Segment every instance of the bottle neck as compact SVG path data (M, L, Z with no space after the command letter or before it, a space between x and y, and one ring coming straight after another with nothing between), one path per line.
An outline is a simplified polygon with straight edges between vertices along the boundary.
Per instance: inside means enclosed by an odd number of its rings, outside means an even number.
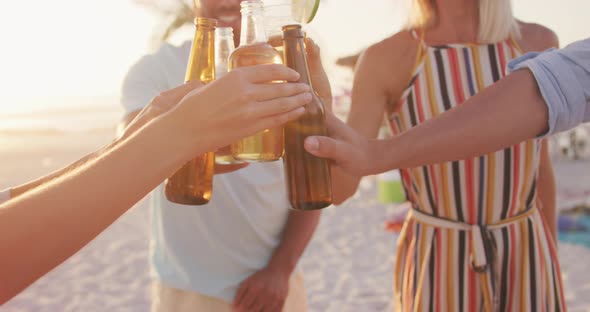
M215 79L215 27L197 25L192 47L189 58L185 77L185 81L194 80L198 80L202 82L207 83Z
M313 92L313 87L311 82L304 41L303 37L292 37L284 37L283 48L284 46L284 57L285 65L291 68L296 71L300 74L299 82L308 84Z
M242 8L241 34L240 39L240 46L245 45L251 45L257 43L263 43L267 42L267 36L265 30L264 20L264 16L262 8Z

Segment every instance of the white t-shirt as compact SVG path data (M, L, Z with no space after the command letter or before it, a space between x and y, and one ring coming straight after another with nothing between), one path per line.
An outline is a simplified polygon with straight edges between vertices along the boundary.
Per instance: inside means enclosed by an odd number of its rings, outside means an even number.
M206 206L187 206L174 204L165 199L162 184L150 194L152 214L151 263L158 279L170 286L232 301L239 285L244 279L265 266L280 241L282 230L288 217L289 207L284 186L282 162L255 164L236 172L214 176L212 201ZM161 92L182 85L191 45L188 41L179 47L166 44L154 54L143 57L130 69L123 86L121 103L128 112L141 109Z

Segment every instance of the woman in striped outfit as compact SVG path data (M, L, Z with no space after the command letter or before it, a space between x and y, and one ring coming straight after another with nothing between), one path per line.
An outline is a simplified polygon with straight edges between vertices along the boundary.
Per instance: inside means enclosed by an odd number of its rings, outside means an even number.
M538 140L530 140L497 152L470 159L402 170L402 178L407 197L413 207L407 218L398 243L394 282L395 311L565 311L565 306L555 246L555 183L546 144ZM510 0L413 0L413 9L408 28L368 48L361 58L356 70L349 124L367 137L376 137L384 113L394 134L401 133L451 109L506 75L506 63L525 52L543 50L557 45L557 39L553 32L539 25L519 22L512 17ZM335 196L338 203L354 193L360 180L335 171ZM498 120L498 127L502 127L502 120Z

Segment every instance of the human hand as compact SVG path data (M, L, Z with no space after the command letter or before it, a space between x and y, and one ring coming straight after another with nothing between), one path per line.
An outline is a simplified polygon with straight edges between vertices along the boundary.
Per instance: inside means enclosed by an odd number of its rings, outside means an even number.
M330 137L316 136L311 136L305 139L304 148L310 153L316 156L333 160L333 166L344 173L353 176L360 177L371 174L371 163L372 147L369 140L362 136L331 113L326 113L326 123Z
M175 133L183 137L184 142L193 142L196 149L214 151L243 137L254 134L262 130L279 126L302 115L304 111L303 106L311 101L308 85L300 83L269 83L273 81L296 81L300 78L298 73L282 65L271 64L237 68L218 80L214 81L203 87L188 93L177 106L170 111L167 118L175 129Z
M322 101L327 111L332 111L332 92L329 80L321 61L321 57L320 48L312 39L307 37L305 40L305 44L309 69L312 83L315 91Z
M289 286L289 280L290 274L285 270L278 269L273 267L267 267L252 275L241 283L233 303L233 308L235 312L248 312L252 311L261 312L281 312L288 294Z
M159 116L167 112L174 107L191 91L204 85L199 81L190 81L173 89L170 89L163 92L159 95L153 98L149 104L140 111L130 114L129 113L128 122L118 139L123 140L130 136L150 121Z

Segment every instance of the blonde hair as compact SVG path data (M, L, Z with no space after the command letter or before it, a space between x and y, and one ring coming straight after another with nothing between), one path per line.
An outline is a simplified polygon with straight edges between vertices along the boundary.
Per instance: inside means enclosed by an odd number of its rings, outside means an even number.
M520 29L512 11L511 0L479 0L479 6L478 42L485 43L497 42L510 37L516 39L520 39ZM405 29L424 28L436 23L437 16L435 0L409 0L409 14Z

